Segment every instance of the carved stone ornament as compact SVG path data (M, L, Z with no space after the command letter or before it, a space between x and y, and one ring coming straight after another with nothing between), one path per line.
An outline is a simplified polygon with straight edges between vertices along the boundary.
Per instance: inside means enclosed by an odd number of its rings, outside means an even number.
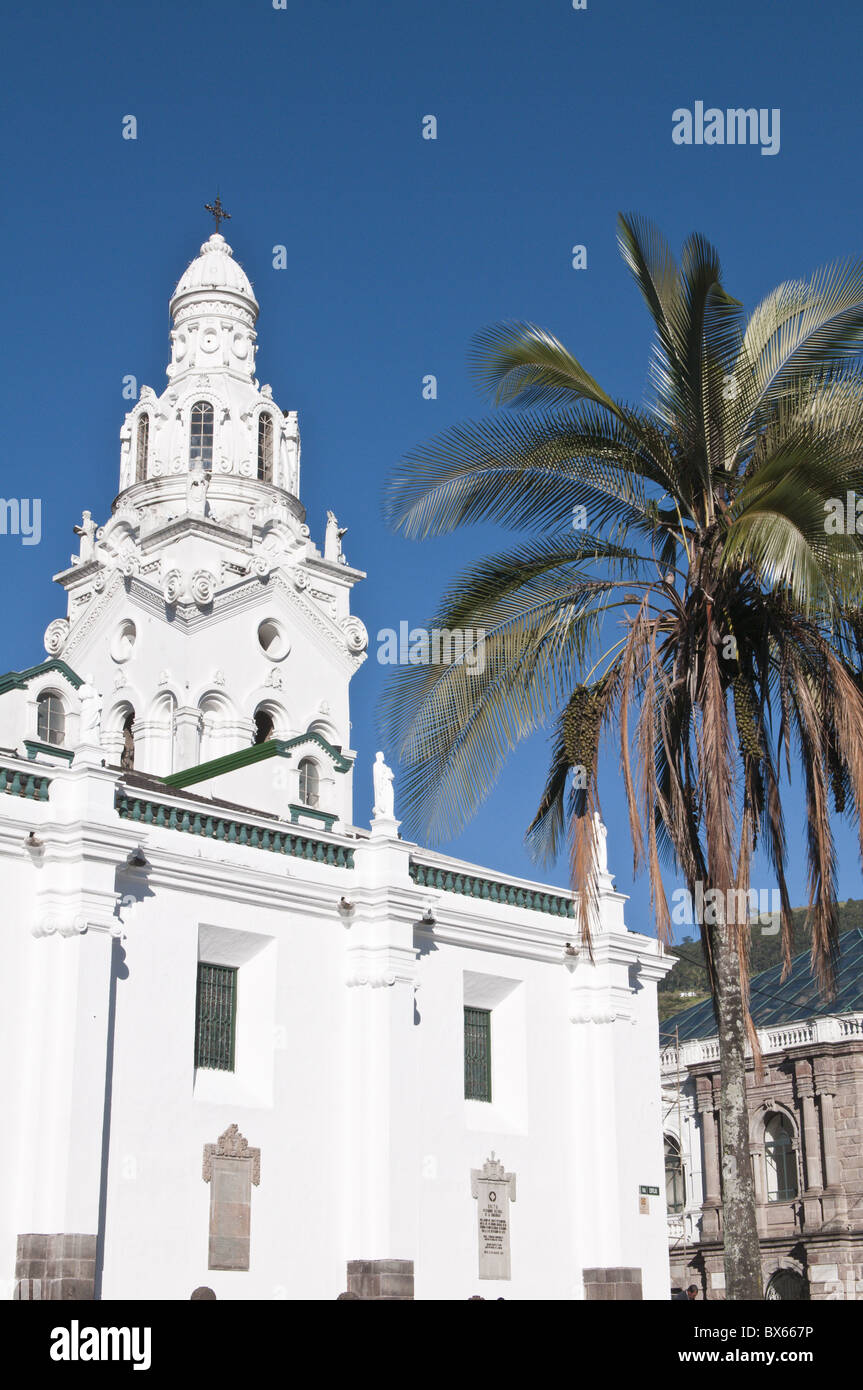
M213 599L216 587L216 577L209 571L200 568L193 574L190 587L192 596L196 604L201 605L209 604Z
M252 1165L251 1178L253 1185L260 1185L260 1148L250 1148L248 1142L239 1130L238 1125L235 1123L230 1125L219 1138L216 1144L204 1144L202 1175L205 1182L210 1182L212 1177L212 1159L220 1157L249 1159Z
M342 620L340 625L348 650L357 656L368 648L368 633L362 621L357 616L350 616Z
M506 1171L503 1162L496 1158L493 1149L490 1156L485 1162L482 1169L471 1170L471 1190L473 1198L478 1196L478 1182L483 1181L490 1181L499 1184L510 1183L510 1200L515 1201L516 1193L516 1174Z
M52 656L57 656L62 650L67 640L70 626L68 620L60 618L52 621L48 626L44 635L44 644L46 652Z
M165 602L170 605L176 604L179 600L183 591L184 583L182 574L179 570L173 569L168 572L163 580L162 591Z
M295 568L292 574L292 578L294 586L298 591L304 590L307 586L309 581L307 575L303 569Z
M250 560L248 568L250 574L254 574L263 579L268 576L273 566L273 561L266 555L259 553Z

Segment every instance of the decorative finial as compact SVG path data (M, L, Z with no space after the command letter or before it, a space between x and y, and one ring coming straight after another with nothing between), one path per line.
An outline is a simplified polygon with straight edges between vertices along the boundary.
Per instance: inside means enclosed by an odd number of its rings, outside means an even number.
M205 210L209 212L214 218L216 229L218 235L220 221L225 220L230 220L231 215L225 211L221 202L218 192L217 197L214 203L205 205Z

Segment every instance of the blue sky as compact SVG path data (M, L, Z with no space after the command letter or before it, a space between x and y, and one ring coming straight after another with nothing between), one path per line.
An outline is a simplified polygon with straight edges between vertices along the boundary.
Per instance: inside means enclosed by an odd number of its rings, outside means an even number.
M2 256L4 289L2 494L43 498L43 537L38 547L0 536L0 579L7 602L0 637L0 671L43 660L42 631L65 608L49 577L67 563L82 506L104 521L116 489L124 375L164 388L170 291L211 227L202 207L219 190L233 217L225 230L261 301L259 372L284 407L299 409L303 441L303 500L318 540L330 506L349 529L345 553L370 576L355 594L355 608L371 630L424 623L456 568L513 538L486 527L419 545L389 535L381 518L381 489L397 457L448 425L483 411L465 372L465 349L474 331L499 318L529 318L558 334L610 392L638 401L645 391L650 335L648 317L615 249L615 215L621 208L651 215L676 247L695 228L719 245L729 289L750 307L777 282L861 250L859 55L863 13L852 1L735 0L710 8L683 1L590 0L584 12L568 1L291 0L279 11L267 0L72 5L49 2L4 14ZM535 876L521 840L543 783L548 743L542 733L516 752L490 801L451 851L493 867ZM753 147L680 147L671 142L672 111L700 99L709 105L781 108L781 150L774 158ZM601 781L611 863L634 929L651 930L646 885L635 882L614 750L608 751ZM358 778L357 819L368 815L377 699L387 670L370 659L353 682L353 743L366 763ZM837 825L841 896L863 896L855 835ZM802 824L790 815L792 899L806 899ZM571 269L571 246L587 245L588 269ZM438 140L421 139L422 116L438 119ZM438 399L422 400L422 377L437 376ZM287 246L288 269L272 269L273 245ZM120 138L126 114L137 117L138 140ZM550 876L566 882L565 861Z

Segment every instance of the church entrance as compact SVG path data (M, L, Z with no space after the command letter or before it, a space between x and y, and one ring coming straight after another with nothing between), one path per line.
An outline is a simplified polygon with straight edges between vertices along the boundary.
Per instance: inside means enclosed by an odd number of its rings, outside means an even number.
M776 1272L770 1280L765 1295L765 1299L773 1301L808 1301L810 1296L808 1282L804 1275L800 1274L793 1270L785 1269Z

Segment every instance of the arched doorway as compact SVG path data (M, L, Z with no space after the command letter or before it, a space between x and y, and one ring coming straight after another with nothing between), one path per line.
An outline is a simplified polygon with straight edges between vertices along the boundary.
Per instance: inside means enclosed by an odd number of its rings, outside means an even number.
M135 752L134 731L135 717L134 710L130 710L125 717L122 728L123 743L120 761L121 769L128 771L133 770L135 765Z
M809 1301L810 1296L808 1281L804 1275L794 1270L788 1269L782 1269L775 1272L768 1284L765 1294L765 1299L771 1301Z

